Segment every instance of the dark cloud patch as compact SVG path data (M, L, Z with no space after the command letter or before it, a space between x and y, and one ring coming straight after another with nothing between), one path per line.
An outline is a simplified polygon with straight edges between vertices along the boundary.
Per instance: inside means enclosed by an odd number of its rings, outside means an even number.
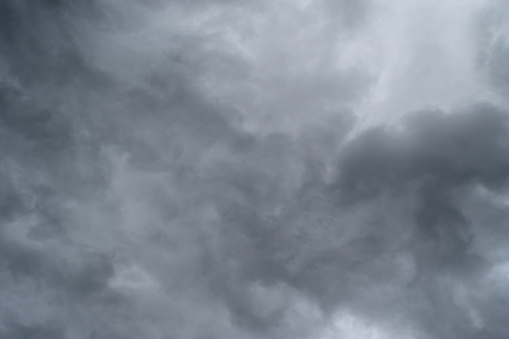
M61 339L65 338L65 331L56 324L50 323L46 324L36 324L32 325L16 324L9 324L6 329L0 331L1 335L6 338L19 339Z
M414 213L415 221L421 233L431 239L443 238L448 243L443 245L443 250L448 251L452 261L458 260L457 255L466 253L470 240L466 227L468 221L457 205L457 196L465 186L479 184L494 190L502 189L506 184L509 164L506 154L508 145L507 117L505 113L488 105L479 105L462 114L444 115L438 112L423 112L411 118L404 133L396 134L381 130L369 131L352 142L341 161L339 179L336 188L342 200L353 201L373 199L382 194L397 194L409 189L416 191L418 199ZM447 261L445 257L440 257L440 263L445 264Z
M66 15L72 7L59 1L42 1L34 4L23 1L4 1L1 6L0 45L3 51L2 56L3 62L7 62L9 71L23 82L37 83L42 76L48 81L62 81L65 76L72 76L69 72L76 74L83 65L79 55L76 51L72 37L71 26ZM72 6L82 6L79 2Z
M453 292L448 288L439 287L444 276L454 277L467 284L478 280L489 271L491 264L475 246L477 240L474 235L477 226L468 216L460 198L471 188L479 185L496 192L505 190L509 171L507 154L508 140L508 121L506 112L492 106L483 104L472 107L465 112L446 115L438 111L425 111L409 116L403 132L391 132L380 128L366 132L355 139L347 147L339 164L339 176L334 188L340 202L339 206L353 206L380 199L394 200L398 196L415 197L415 203L411 209L413 219L404 226L415 230L413 243L408 249L415 254L417 274L410 290L424 290L429 298L438 300ZM429 318L424 314L417 315L427 331L441 337L478 337L481 332L464 325L459 311L437 303L432 306L432 312L438 312L438 318ZM493 315L486 309L482 309L480 317L488 321ZM448 325L438 325L444 317L449 318ZM459 304L457 300L446 303ZM372 253L371 259L380 254Z
M440 191L454 188L470 183L477 182L492 188L503 185L507 177L508 158L504 156L507 146L507 121L506 114L498 108L488 105L478 105L464 113L449 115L433 111L425 111L410 117L405 134L394 134L381 129L369 131L354 141L345 152L345 159L341 160L340 173L338 184L347 199L366 194L371 195L387 188L396 187L409 181L423 179ZM430 192L435 191L429 187Z

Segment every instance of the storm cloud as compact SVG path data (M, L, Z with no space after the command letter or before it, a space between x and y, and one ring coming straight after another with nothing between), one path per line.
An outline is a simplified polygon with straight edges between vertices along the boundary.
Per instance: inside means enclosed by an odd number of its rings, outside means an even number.
M0 339L90 339L339 338L408 339L509 337L508 191L509 177L509 67L505 63L509 54L508 5L496 0L401 1L389 0L208 1L144 0L45 1L5 0L0 3Z

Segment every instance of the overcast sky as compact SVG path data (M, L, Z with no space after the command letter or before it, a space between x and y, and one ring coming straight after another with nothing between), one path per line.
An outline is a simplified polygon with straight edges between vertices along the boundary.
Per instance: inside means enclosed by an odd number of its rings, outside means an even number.
M509 3L499 0L77 0L1 0L0 9L0 339L509 339Z

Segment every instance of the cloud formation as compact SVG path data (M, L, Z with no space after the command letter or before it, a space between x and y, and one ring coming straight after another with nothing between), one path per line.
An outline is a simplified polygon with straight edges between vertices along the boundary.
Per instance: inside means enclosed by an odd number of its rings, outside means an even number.
M130 339L297 338L506 338L509 332L504 316L508 311L507 197L509 132L507 89L507 5L498 1L407 1L290 1L135 1L99 0L84 2L5 0L0 5L0 338Z

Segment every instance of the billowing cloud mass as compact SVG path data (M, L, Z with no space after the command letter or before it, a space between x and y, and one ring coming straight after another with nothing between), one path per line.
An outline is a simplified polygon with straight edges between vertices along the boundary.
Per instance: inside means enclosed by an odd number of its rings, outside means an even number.
M509 101L509 6L502 0L264 0L258 1L96 0L92 1L4 0L0 2L0 338L11 339L308 339L428 339L509 338Z

